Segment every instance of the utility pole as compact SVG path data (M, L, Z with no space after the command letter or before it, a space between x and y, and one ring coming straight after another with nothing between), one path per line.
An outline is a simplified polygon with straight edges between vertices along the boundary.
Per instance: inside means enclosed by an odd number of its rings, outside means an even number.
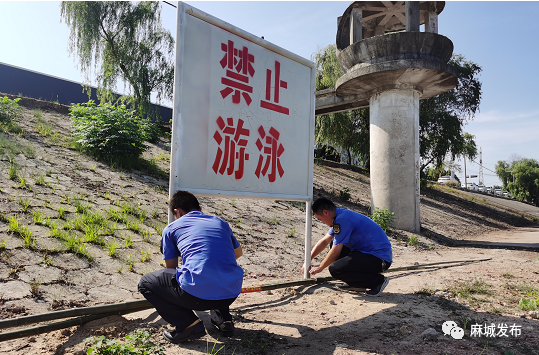
M480 147L479 160L479 183L480 185L484 185L483 174L482 157L482 151Z
M510 172L512 176L513 180L513 185L515 182L515 176L513 174L513 170L506 170L506 172Z
M464 188L467 189L467 183L466 166L466 157L467 156L463 155L464 163L464 183L465 181L464 186L465 184Z

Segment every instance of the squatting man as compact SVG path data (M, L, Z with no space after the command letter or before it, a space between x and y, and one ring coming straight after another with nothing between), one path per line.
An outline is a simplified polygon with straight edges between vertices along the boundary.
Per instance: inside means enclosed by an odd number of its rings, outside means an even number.
M163 230L161 245L165 268L144 275L138 285L139 292L151 303L162 318L176 328L172 331L164 330L163 337L170 342L179 343L205 335L205 327L193 310L210 310L212 324L218 328L224 336L232 336L234 328L229 308L242 291L243 271L236 261L242 254L242 248L234 236L228 223L215 216L206 215L202 212L197 198L188 191L177 191L170 200L169 207L175 220ZM378 225L367 217L349 210L337 208L329 199L321 198L314 202L312 208L315 217L330 227L328 234L317 243L311 253L311 260L332 242L332 247L320 265L312 267L309 272L313 276L328 267L332 276L347 283L347 287L355 289L362 287L367 288L367 295L374 296L380 295L387 284L389 279L379 274L390 267L392 260L391 246L386 235ZM182 258L182 265L178 266L178 258Z
M144 275L138 285L139 292L151 303L162 318L176 328L172 331L164 330L163 337L171 343L180 343L189 339L202 337L206 334L204 325L192 310L211 310L211 323L219 329L224 336L231 336L234 329L229 307L239 295L242 289L243 271L236 261L242 254L242 248L234 236L228 223L217 217L202 213L198 200L194 195L186 191L177 191L170 200L169 207L175 219L163 231L161 244L165 268ZM182 265L178 266L178 257L182 258Z
M313 216L330 228L328 232L313 248L311 252L311 260L321 253L331 242L331 247L328 253L319 265L311 267L309 271L311 275L318 274L329 266L329 272L334 278L347 283L339 286L343 289L364 292L369 296L380 296L390 279L380 274L389 268L392 262L392 252L391 245L387 236L380 226L368 217L350 210L336 207L333 202L325 198L319 198L312 205ZM304 272L305 264L300 271Z

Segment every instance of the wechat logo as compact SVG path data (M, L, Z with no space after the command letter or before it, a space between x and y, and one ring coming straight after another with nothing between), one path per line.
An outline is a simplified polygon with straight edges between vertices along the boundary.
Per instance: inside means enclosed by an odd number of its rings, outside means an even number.
M455 339L462 339L464 336L464 330L457 325L454 321L447 321L443 323L442 328L444 335L450 335Z

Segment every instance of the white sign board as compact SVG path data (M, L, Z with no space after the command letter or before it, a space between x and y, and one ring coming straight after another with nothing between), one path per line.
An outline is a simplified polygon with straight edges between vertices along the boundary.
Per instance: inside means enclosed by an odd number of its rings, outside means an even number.
M179 1L178 13L171 164L170 191L188 190L197 195L282 199L287 200L312 200L314 131L315 65L309 61Z

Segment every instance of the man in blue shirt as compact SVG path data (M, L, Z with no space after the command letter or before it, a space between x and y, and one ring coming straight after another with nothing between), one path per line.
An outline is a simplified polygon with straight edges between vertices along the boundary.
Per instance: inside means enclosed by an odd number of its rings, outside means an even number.
M336 208L331 200L324 198L319 198L312 204L312 210L315 217L323 223L331 227L327 234L315 245L311 252L311 261L319 254L332 242L331 249L320 265L311 267L309 274L314 275L329 267L330 274L335 278L347 283L347 288L351 290L364 290L368 296L379 296L387 285L390 279L380 274L389 268L392 262L392 254L391 245L387 236L380 226L369 218L365 216L347 209Z
M242 254L241 246L234 236L229 224L217 217L202 214L198 200L194 195L186 191L177 191L170 200L169 207L176 219L163 230L161 244L165 268L143 275L138 286L139 292L151 303L162 318L176 328L172 331L164 330L163 337L174 344L205 335L204 325L192 310L211 310L211 322L226 336L231 336L234 329L229 308L241 292L243 275L243 271L236 261ZM182 265L178 267L178 256L182 261Z

